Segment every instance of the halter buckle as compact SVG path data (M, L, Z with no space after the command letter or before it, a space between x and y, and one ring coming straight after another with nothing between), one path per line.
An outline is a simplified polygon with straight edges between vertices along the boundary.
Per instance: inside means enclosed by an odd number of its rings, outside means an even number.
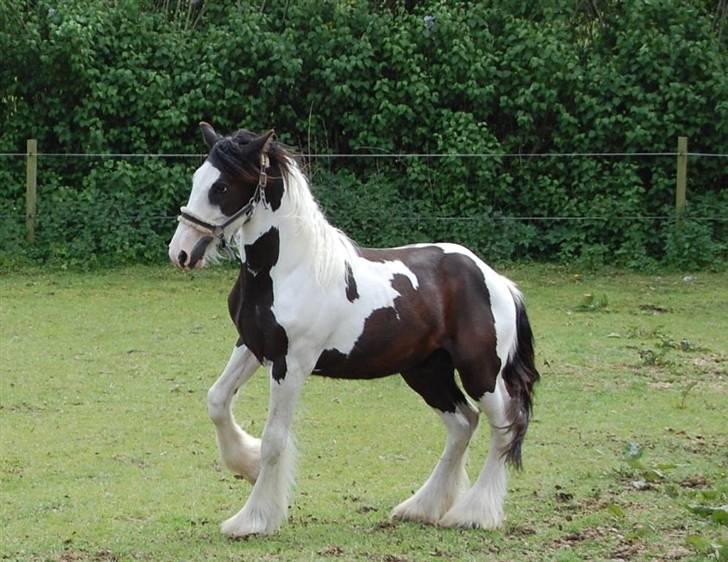
M267 152L262 152L260 158L260 168L258 185L256 190L261 202L265 208L270 208L266 198L265 188L267 187L267 170L271 164Z

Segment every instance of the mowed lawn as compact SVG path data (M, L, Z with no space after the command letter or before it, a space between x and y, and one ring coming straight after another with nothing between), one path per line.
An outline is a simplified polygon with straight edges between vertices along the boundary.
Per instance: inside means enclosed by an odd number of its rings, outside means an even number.
M388 522L389 510L423 484L443 448L445 433L438 417L397 376L363 383L309 378L295 426L299 450L298 479L290 519L277 535L230 542L219 533L218 524L241 508L251 488L224 470L218 460L213 428L206 414L206 392L225 364L236 335L226 313L226 297L236 272L222 268L189 275L165 267L124 269L86 274L35 270L0 274L0 560L40 561L192 560L368 560L391 562L434 560L706 560L726 557L728 486L728 274L642 275L613 272L589 275L537 265L505 271L524 289L537 341L537 356L542 375L535 403L535 414L524 448L524 471L510 476L506 527L500 531L446 530L417 524ZM237 419L251 432L259 436L267 410L267 376L262 370L244 388L236 406ZM468 462L471 479L480 471L487 445L487 432L481 422Z

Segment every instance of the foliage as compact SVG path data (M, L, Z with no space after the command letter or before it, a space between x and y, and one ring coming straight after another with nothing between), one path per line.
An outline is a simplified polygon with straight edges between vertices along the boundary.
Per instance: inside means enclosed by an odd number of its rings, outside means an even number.
M692 220L680 231L662 218L673 214L674 158L515 158L496 155L573 152L672 152L678 135L689 136L691 152L724 152L728 144L728 78L723 19L710 2L515 2L323 2L308 0L280 3L79 0L0 1L0 151L23 152L26 138L35 137L45 153L200 153L196 122L209 119L219 130L277 128L281 140L311 153L459 153L492 155L478 158L339 159L311 164L321 202L336 223L364 245L397 244L413 240L456 240L470 245L491 260L532 258L649 268L659 260L679 268L718 267L727 260L726 223L728 174L724 159L690 158L689 201ZM127 161L47 157L41 159L39 244L29 249L22 242L23 162L2 159L0 193L4 215L0 236L11 241L0 252L24 253L34 259L78 263L160 260L175 222L170 218L186 196L194 160ZM580 220L552 220L559 217L585 217Z

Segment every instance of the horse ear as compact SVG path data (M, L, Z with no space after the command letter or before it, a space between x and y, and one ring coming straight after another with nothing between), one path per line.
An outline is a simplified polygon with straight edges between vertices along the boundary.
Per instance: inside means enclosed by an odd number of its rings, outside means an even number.
M202 133L203 139L207 146L211 149L215 144L221 137L221 136L217 134L213 127L209 124L203 121L199 123Z
M273 128L267 132L257 137L253 138L250 142L245 145L245 150L248 156L257 156L267 153L273 141L275 132Z

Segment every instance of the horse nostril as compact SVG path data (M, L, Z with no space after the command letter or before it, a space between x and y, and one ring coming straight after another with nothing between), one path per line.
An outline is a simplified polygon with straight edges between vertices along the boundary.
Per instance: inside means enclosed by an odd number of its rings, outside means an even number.
M180 266L184 266L186 261L188 257L186 252L182 250L179 254L178 259Z

